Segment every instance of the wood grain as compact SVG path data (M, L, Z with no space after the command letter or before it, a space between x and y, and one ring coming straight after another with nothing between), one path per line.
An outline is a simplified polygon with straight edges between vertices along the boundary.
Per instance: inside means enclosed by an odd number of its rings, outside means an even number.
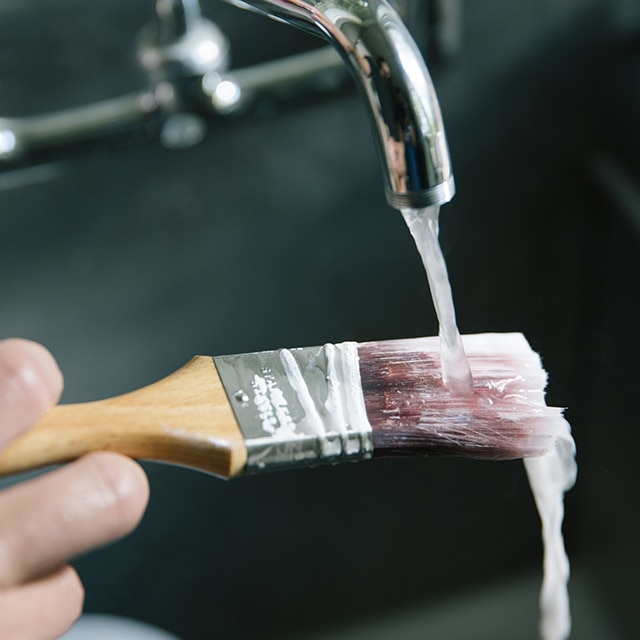
M230 478L240 474L246 464L246 449L245 444L212 358L205 356L196 356L183 367L166 378L144 388L116 397L89 403L62 405L52 408L32 430L14 441L0 452L0 475L7 475L73 460L91 451L102 450L116 451L134 458L167 462L203 470L224 478Z

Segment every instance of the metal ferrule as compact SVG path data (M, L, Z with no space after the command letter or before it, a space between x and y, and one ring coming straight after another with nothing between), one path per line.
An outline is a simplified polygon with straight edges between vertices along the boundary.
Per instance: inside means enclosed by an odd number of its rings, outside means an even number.
M373 450L372 430L367 417L361 383L357 347L355 342L341 344L214 357L214 361L245 440L248 457L245 473L253 473L277 468L361 460L371 457Z

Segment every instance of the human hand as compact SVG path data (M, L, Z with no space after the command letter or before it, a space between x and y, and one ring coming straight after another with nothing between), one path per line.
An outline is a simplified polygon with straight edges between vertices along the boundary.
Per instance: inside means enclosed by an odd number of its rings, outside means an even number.
M89 455L58 470L0 492L0 637L4 640L50 640L63 634L81 613L84 596L83 588L75 570L66 563L70 558L127 534L138 524L148 500L148 484L144 472L134 461L117 454L104 452ZM44 347L29 341L13 339L0 341L0 448L28 429L59 399L63 385L63 378L52 356Z

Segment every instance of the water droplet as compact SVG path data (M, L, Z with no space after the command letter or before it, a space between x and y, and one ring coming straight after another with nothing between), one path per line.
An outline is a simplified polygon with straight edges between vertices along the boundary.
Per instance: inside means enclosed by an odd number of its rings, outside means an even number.
M237 391L236 391L234 395L235 400L242 403L246 403L249 401L249 397L246 392L241 389Z

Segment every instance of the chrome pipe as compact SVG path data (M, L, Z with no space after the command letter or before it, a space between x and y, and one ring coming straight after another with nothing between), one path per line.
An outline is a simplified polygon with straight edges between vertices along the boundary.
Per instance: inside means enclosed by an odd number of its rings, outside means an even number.
M121 132L140 127L151 126L158 118L160 107L154 95L148 92L127 95L94 104L41 115L17 118L0 118L0 165L17 160L30 153L90 141L104 140L115 132Z

